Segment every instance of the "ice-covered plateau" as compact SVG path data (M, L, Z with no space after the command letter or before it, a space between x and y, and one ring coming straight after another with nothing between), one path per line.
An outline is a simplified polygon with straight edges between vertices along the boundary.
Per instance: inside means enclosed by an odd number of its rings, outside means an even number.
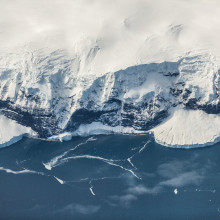
M220 136L220 71L215 57L206 51L200 51L187 53L175 61L171 62L153 62L145 64L135 65L118 70L93 74L91 70L98 56L102 56L99 45L95 45L82 54L73 55L64 50L34 49L30 47L21 48L14 53L4 53L0 58L0 106L1 116L0 121L1 125L1 146L6 146L18 139L25 134L51 140L68 140L74 135L84 135L106 133L130 133L153 132L157 142L166 146L181 147L190 147L203 146L217 142ZM81 74L86 70L89 74ZM6 138L5 133L10 132Z

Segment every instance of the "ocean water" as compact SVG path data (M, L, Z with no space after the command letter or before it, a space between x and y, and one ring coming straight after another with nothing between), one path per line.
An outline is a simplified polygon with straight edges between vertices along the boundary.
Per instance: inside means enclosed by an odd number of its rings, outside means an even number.
M0 149L0 219L56 219L74 219L78 220L83 219L105 220L120 219L170 219L220 219L220 144L205 148L187 150L166 148L155 143L152 137L147 135L102 135L83 138L77 136L70 141L61 143L30 139L25 139L9 147Z

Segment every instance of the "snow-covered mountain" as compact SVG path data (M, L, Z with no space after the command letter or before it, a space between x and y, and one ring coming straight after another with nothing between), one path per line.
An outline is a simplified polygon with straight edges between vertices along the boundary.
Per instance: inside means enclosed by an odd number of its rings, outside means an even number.
M74 135L96 134L106 132L138 133L152 131L157 141L168 146L201 146L218 141L220 136L220 128L219 124L220 116L220 79L218 42L214 33L206 34L210 28L217 30L216 34L220 33L217 26L212 25L220 23L214 20L217 15L216 7L220 6L217 2L209 3L201 1L198 8L195 0L190 3L183 1L148 1L114 2L104 1L105 4L95 0L92 4L87 1L75 2L65 0L64 5L68 6L68 10L62 5L62 18L68 23L62 28L63 21L54 27L51 20L56 12L51 12L49 18L45 16L49 9L46 5L42 16L45 20L44 24L40 23L38 15L40 5L35 5L34 9L25 1L27 8L23 11L32 10L32 14L24 15L24 32L29 34L27 39L21 34L15 44L0 46L0 109L4 128L1 134L2 143L6 142L11 139L4 140L5 133L12 122L25 129L19 135L28 133L45 139L67 139ZM15 30L10 27L2 32L2 41L15 42L13 34ZM72 16L72 10L79 16L78 20L69 21L67 15ZM80 14L87 7L89 18L85 18ZM33 25L27 26L26 18L32 18ZM61 5L58 1L51 6L56 10ZM177 10L171 16L170 11L174 5ZM15 3L14 12L18 11L20 6ZM199 13L192 13L197 6ZM101 9L100 16L93 16ZM13 27L21 26L13 21ZM68 31L75 25L76 30ZM204 13L207 7L211 10ZM184 9L189 9L186 15ZM208 15L210 20L204 20ZM117 6L122 9L116 11ZM7 34L7 30L12 32Z

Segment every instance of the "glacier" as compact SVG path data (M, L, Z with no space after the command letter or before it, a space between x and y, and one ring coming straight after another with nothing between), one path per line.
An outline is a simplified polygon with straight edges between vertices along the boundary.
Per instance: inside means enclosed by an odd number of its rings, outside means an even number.
M164 145L170 147L184 148L201 147L212 145L220 141L220 114L208 114L203 111L199 110L186 110L182 108L176 108L171 115L163 123L159 125L152 129L155 139L159 144Z
M108 133L140 133L153 132L157 141L166 146L181 147L198 146L216 142L219 136L218 116L220 112L219 93L219 71L215 57L206 51L190 52L176 62L169 62L142 64L114 72L110 72L97 76L80 76L76 73L80 69L78 61L65 57L65 51L55 51L42 58L39 50L34 52L37 54L29 54L28 61L24 65L20 65L20 60L8 59L6 63L5 58L1 59L0 90L0 105L2 117L31 129L25 132L31 134L33 130L38 137L50 140L70 140L72 136ZM174 114L170 121L166 120ZM13 136L21 137L20 133ZM209 121L210 126L206 127Z
M220 134L219 122L220 106L220 56L218 35L220 26L218 16L218 3L210 3L203 1L198 5L195 0L184 5L182 0L175 1L167 0L165 4L162 0L150 1L121 1L116 4L97 1L90 5L86 0L73 2L68 0L44 5L44 12L40 1L33 6L27 2L22 10L20 4L14 3L13 12L15 17L19 15L20 23L10 18L6 13L10 14L10 3L7 3L4 9L0 9L5 16L4 27L0 25L3 31L0 35L2 44L0 48L0 126L4 128L0 140L2 148L21 139L23 135L50 140L70 140L73 136L109 133L142 134L153 133L157 142L165 146L186 148L210 145L218 141ZM88 18L81 12L87 9ZM5 136L5 132L13 127L12 131ZM175 6L175 13L171 13L171 9ZM60 13L60 20L56 18ZM215 37L211 30L215 30Z
M14 143L15 143L23 138L24 136L29 137L37 137L37 135L30 127L26 127L19 124L15 121L8 118L3 115L0 115L0 127L1 125L0 132L0 145L1 147L5 147L9 146Z

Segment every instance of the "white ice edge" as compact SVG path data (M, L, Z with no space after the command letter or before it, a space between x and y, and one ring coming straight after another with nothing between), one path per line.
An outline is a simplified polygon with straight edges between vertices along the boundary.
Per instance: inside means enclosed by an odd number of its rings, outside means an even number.
M193 148L204 147L212 145L220 141L220 115L216 114L208 114L200 110L186 110L181 107L179 107L172 110L169 117L160 124L149 131L139 131L129 127L118 126L114 127L104 125L99 122L94 122L90 124L85 124L81 125L76 131L72 132L65 132L61 134L49 137L47 140L50 141L66 141L70 140L75 136L87 136L105 134L146 134L153 133L155 141L159 144L168 147L189 149ZM5 147L15 143L20 140L24 137L37 138L36 134L29 128L20 125L4 116L0 115L0 122L4 124L4 129L0 130L0 140L1 142L0 147ZM10 126L14 127L12 130ZM8 130L10 131L8 135Z
M29 137L36 138L37 136L37 135L31 128L23 126L12 120L4 116L5 115L0 115L0 148L9 146L19 141L24 137Z
M6 147L11 145L21 140L22 140L23 137L31 137L31 138L36 136L31 136L30 134L26 133L22 134L21 135L12 137L10 140L0 144L0 148Z
M36 133L30 133L32 134L28 133L25 133L21 134L22 135L12 137L10 140L0 144L0 149L6 147L8 147L20 141L25 137L35 139L40 139Z
M216 138L215 141L211 142L208 142L203 144L199 144L185 145L174 145L168 144L164 142L161 142L155 138L155 135L154 138L156 143L165 147L174 148L182 149L186 149L201 148L211 146L218 143L219 141L220 143L220 137Z
M129 127L117 126L113 127L106 125L101 124L103 123L98 122L94 122L90 124L82 124L76 131L72 132L65 132L61 134L52 136L48 138L48 140L63 141L67 141L72 139L72 137L77 136L85 136L105 134L138 134L149 133L149 131L139 131Z
M40 138L36 135L38 134L23 133L25 134L20 134L22 135L12 137L10 140L0 144L0 148L2 148L10 146L18 142L24 138L25 137L34 139L38 139Z
M203 147L213 145L220 141L220 114L208 114L203 111L199 110L187 110L180 107L177 108L173 109L169 117L160 124L151 130L153 132L155 141L159 144L167 147L178 148L183 148L187 149Z
M204 147L216 144L220 141L220 115L216 114L208 114L203 111L199 110L185 110L182 106L177 108L172 109L170 113L170 117L166 118L163 122L154 128L148 131L138 131L132 128L119 126L115 127L104 125L98 122L94 122L90 124L82 125L74 132L69 132L63 133L59 135L53 136L48 139L52 140L56 140L63 141L70 140L74 136L86 136L102 134L146 134L153 133L155 141L159 144L167 147L176 148L188 149L195 148Z

